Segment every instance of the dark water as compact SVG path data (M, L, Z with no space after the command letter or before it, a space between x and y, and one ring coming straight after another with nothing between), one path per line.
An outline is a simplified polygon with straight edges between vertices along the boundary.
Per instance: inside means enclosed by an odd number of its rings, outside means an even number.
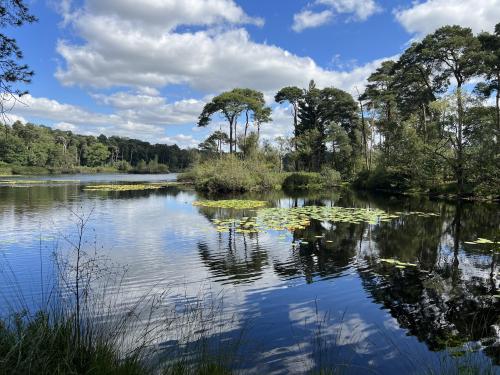
M466 345L480 362L500 365L500 297L500 256L499 245L472 245L463 243L481 238L499 241L500 216L497 204L455 203L416 198L363 195L347 191L294 196L278 193L248 197L268 201L272 207L289 207L310 205L379 208L389 212L432 212L440 215L429 217L407 215L379 224L313 221L308 228L290 233L271 231L260 233L217 233L211 219L248 216L252 212L196 207L191 203L200 197L193 191L173 187L160 190L119 192L87 192L82 187L91 181L128 180L171 180L176 176L100 176L61 177L70 181L31 187L0 186L0 291L2 300L11 301L21 293L28 303L35 305L42 299L41 284L50 266L50 254L56 248L64 247L63 237L75 232L72 212L92 212L88 229L98 248L116 263L126 265L128 269L123 285L123 297L131 303L145 293L171 291L168 298L199 298L206 290L221 297L233 323L218 333L223 337L231 337L244 330L245 356L237 365L251 373L298 373L329 364L348 363L350 372L391 374L417 373L428 367L440 368L451 356L461 356ZM415 264L419 267L397 268L380 261L388 257ZM298 239L308 242L294 247L291 243Z

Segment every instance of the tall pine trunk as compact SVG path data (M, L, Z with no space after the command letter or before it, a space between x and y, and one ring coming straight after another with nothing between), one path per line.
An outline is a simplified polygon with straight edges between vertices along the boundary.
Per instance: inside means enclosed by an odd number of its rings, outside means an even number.
M497 73L497 79L496 98L496 128L497 132L500 132L500 71L498 72ZM497 138L500 135L500 134L497 134ZM498 138L497 141L498 143Z
M234 153L233 152L233 125L234 119L231 119L230 124L229 144L230 146L230 154Z
M458 113L457 136L457 142L456 149L457 147L456 175L457 173L458 192L459 196L462 196L464 191L464 166L463 143L463 100L462 96L461 83L457 84L457 107Z

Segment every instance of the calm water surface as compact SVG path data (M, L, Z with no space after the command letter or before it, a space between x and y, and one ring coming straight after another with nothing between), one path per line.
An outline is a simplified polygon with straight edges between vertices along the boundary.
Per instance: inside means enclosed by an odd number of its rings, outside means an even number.
M498 245L474 245L463 243L481 238L499 241L500 220L498 204L454 203L417 198L360 195L349 191L294 196L278 193L244 197L269 201L270 207L291 207L308 205L379 208L389 212L431 211L439 216L400 215L397 219L377 224L313 221L308 228L290 233L271 231L260 233L218 233L211 219L250 216L253 212L196 207L191 203L201 197L194 191L173 187L160 190L119 192L83 191L84 185L97 182L174 180L176 175L85 175L41 178L60 181L36 186L0 185L0 293L3 300L8 301L21 294L28 304L40 303L43 278L39 267L49 269L51 252L65 245L61 238L75 232L71 211L87 213L93 211L87 230L100 250L115 263L128 266L122 296L129 304L145 293L169 291L167 298L198 298L206 292L222 296L233 323L219 334L225 337L237 336L243 327L248 351L238 367L252 373L304 372L329 363L348 362L352 372L367 373L368 369L385 374L416 373L425 366L439 366L450 350L457 356L465 343L474 349L482 360L500 364L500 297L500 273ZM419 265L401 269L380 262L386 257ZM328 342L328 350L314 348L318 336ZM291 246L297 239L305 242L299 246Z

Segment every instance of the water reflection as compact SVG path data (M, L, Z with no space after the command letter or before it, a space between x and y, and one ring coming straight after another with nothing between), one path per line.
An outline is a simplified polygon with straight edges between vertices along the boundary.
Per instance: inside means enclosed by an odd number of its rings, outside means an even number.
M234 227L227 233L218 233L212 219L244 218L256 214L250 210L238 211L191 206L192 201L200 198L195 192L174 187L155 191L85 192L79 184L40 186L28 188L0 187L0 250L24 285L37 285L31 276L39 263L38 235L41 221L53 230L64 233L71 230L66 221L68 208L93 207L95 236L112 260L129 264L130 271L125 281L129 302L153 286L159 290L181 284L184 296L196 298L200 283L210 280L214 292L224 291L229 309L252 322L249 337L255 344L255 359L239 365L245 369L284 372L297 368L312 369L325 361L312 346L311 337L317 335L317 319L330 312L332 318L325 320L322 333L336 349L336 358L327 358L329 362L355 355L352 362L361 368L374 368L385 373L406 371L394 346L407 348L437 362L432 353L474 342L480 344L488 356L500 365L500 299L493 296L499 294L500 285L498 245L479 245L465 244L480 237L498 241L500 220L497 205L432 201L424 198L394 197L360 194L349 191L293 196L277 192L265 195L248 195L243 198L266 200L271 207L299 207L307 205L378 208L390 212L425 211L440 215L428 217L401 214L396 219L378 224L312 221L306 228L289 233L269 230L261 233L238 233ZM393 258L419 266L400 269L379 260ZM237 333L229 330L220 334L226 338ZM347 327L343 334L338 334L341 326Z

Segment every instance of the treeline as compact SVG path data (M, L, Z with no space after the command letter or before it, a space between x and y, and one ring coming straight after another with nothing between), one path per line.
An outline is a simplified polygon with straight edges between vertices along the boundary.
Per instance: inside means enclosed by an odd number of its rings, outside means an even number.
M343 180L350 181L363 188L406 191L411 190L422 190L439 193L498 196L500 183L500 162L498 140L500 125L500 23L493 33L484 32L474 36L471 29L458 26L445 26L410 46L397 61L386 61L369 77L366 89L355 96L334 87L318 88L312 80L308 88L284 87L275 96L276 103L289 103L293 124L293 136L288 138L279 137L273 146L285 171L320 171L332 168L339 172ZM199 126L207 126L214 114L220 114L229 124L229 135L219 129L199 146L207 158L223 153L223 144L229 144L229 153L238 152L244 157L257 147L261 124L271 121L269 109L265 105L262 93L246 89L235 89L218 95L206 105L199 119ZM243 124L237 135L238 121Z
M64 131L41 125L27 124L16 121L12 126L0 124L0 162L15 166L48 168L63 172L70 172L79 167L113 167L122 171L152 173L183 170L192 164L197 154L197 150L182 150L177 145L153 144L139 140L115 136L109 137L102 135L97 137L75 134L70 131Z

